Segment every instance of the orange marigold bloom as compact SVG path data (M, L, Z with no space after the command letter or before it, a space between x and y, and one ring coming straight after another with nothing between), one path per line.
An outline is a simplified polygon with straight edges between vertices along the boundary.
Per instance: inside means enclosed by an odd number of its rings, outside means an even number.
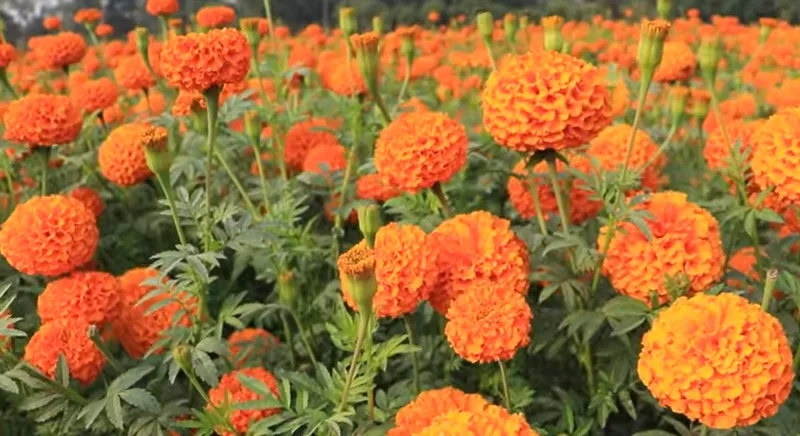
M425 253L427 234L420 228L413 225L400 225L396 223L391 223L380 228L376 234L373 255L375 259L374 275L379 286L373 298L373 309L376 316L396 318L409 313L413 313L420 302L427 299L431 291L431 286L435 279L434 273ZM359 309L350 292L348 281L342 279L342 289L344 301L355 310ZM359 243L366 248L366 241ZM342 278L345 271L340 271Z
M178 0L147 0L146 7L146 11L150 14L154 16L165 15L170 15L175 14L179 11L180 7Z
M180 90L180 91L173 105L172 114L176 116L188 116L195 112L205 112L207 105L204 97L200 92Z
M664 406L715 429L725 429L748 426L775 414L780 406L789 396L793 384L792 354L783 328L778 320L758 306L737 295L725 293L715 296L699 294L691 298L682 297L659 314L650 331L644 335L638 365L638 374L655 398Z
M78 200L98 218L104 210L104 202L98 193L94 189L84 186L73 189L70 193L69 196Z
M86 8L84 9L80 9L75 13L74 17L74 21L79 24L87 23L90 24L98 22L102 19L103 15L101 10L94 8Z
M755 136L754 147L752 154L751 167L755 183L764 190L774 185L773 194L781 206L785 207L800 204L800 174L797 170L800 159L800 108L790 108L778 112L767 121Z
M54 380L59 356L64 355L71 376L85 386L89 385L97 378L104 368L106 361L105 357L88 336L89 325L85 320L78 318L76 319L59 319L41 326L26 345L23 359L38 369L48 377Z
M226 84L240 82L245 79L250 67L251 51L246 38L240 31L229 28L224 29L215 29L203 34L195 33L174 38L166 43L161 54L161 67L164 75L171 85L185 90L202 92L212 87L221 87Z
M664 43L662 60L655 72L653 80L662 83L689 80L694 74L695 66L697 62L690 46L682 42L675 42L672 41Z
M727 123L731 120L748 118L754 116L758 110L758 106L754 96L748 93L743 93L721 102L720 105L720 111L722 115L723 122ZM712 132L719 126L719 122L714 111L711 111L703 122L702 128L707 132Z
M0 43L0 68L7 68L12 61L16 59L16 51L13 45L6 43Z
M482 93L483 122L485 128L500 145L519 151L533 151L549 149L560 150L579 146L586 143L611 122L611 111L610 98L604 79L597 68L572 56L552 51L535 51L524 55L507 57L498 70L490 75Z
M79 201L73 198L61 195L34 197L16 207L0 230L0 251L12 267L25 274L32 275L56 276L67 273L87 263L92 259L99 240L99 234L94 215Z
M54 35L49 35L42 37L41 41L33 49L33 54L36 59L43 67L51 69L60 69L80 62L88 50L85 41L81 35L73 32L61 32Z
M401 193L391 186L385 183L379 174L368 174L359 178L356 184L357 197L360 199L370 199L380 202L384 202L401 194Z
M346 151L344 147L338 144L327 144L318 146L311 149L304 160L303 165L303 171L326 175L339 171L344 170L347 164L346 155Z
M199 9L196 14L196 19L197 25L201 28L216 28L228 26L234 22L236 17L235 9L225 6L207 6Z
M137 54L124 57L120 60L118 65L114 70L114 76L117 82L122 86L130 90L142 90L147 89L155 85L155 79L147 68L141 56Z
M725 130L731 142L730 147L726 141L722 131L719 127L710 134L703 149L703 155L710 170L722 171L728 168L731 158L731 147L738 143L740 153L744 153L748 149L752 147L756 131L763 125L763 121L759 120L751 122L746 122L742 120L733 120L725 124ZM753 157L751 152L749 157Z
M627 112L631 105L630 96L630 92L627 85L622 77L618 78L611 94L611 111L612 109L611 118L617 118L623 116Z
M468 394L452 387L439 388L422 392L411 402L398 410L395 419L396 426L388 431L387 436L410 436L415 435L430 425L439 417L452 412L471 411L479 411L487 407L491 404L478 394Z
M605 129L594 139L590 143L589 147L586 152L589 156L596 158L599 162L603 170L620 171L625 162L627 151L627 144L633 128L627 124L616 124ZM634 138L634 142L628 168L639 170L654 157L659 147L644 130L638 129ZM662 180L662 169L666 164L666 157L662 153L643 171L641 182L643 187L653 190L657 190Z
M151 268L134 268L119 277L121 289L121 315L113 327L121 345L130 356L136 359L141 359L153 346L156 342L163 338L163 331L168 329L175 325L190 326L191 322L185 310L196 311L196 299L190 297L182 292L178 297L181 301L172 301L151 313L147 313L151 307L171 297L160 295L139 304L140 300L156 287L142 283L148 279L154 279L158 277L158 271ZM156 354L164 350L156 350Z
M36 94L30 94L10 103L4 117L5 132L4 139L14 142L26 144L30 146L50 146L68 143L76 139L80 133L82 126L81 114L78 108L73 105L69 97L58 95Z
M119 95L117 87L111 79L107 77L102 78L85 82L72 91L73 100L80 108L89 113L105 109L116 103Z
M233 362L240 366L253 355L260 355L280 344L278 337L264 329L256 328L247 328L235 331L229 336L228 341Z
M448 320L444 331L453 350L462 358L473 363L484 363L511 359L519 348L526 346L530 340L531 321L533 316L523 294L499 285L478 283L473 287L468 289L453 299L446 314Z
M757 259L754 247L748 246L740 249L731 256L728 261L728 267L746 277L756 282L760 281L760 276L756 268L757 264ZM735 289L743 289L753 292L753 287L737 278L728 278L727 285Z
M132 186L144 181L153 174L147 165L143 146L141 140L142 135L149 127L145 124L132 123L119 126L112 131L101 145L98 152L98 163L101 173L110 181L120 186Z
M293 169L301 169L310 150L323 145L328 146L339 144L338 137L329 131L338 127L334 122L328 119L320 118L312 118L293 124L289 129L286 134L284 141L284 158L287 166Z
M465 128L446 114L435 112L407 113L403 114L382 130L376 142L374 156L375 166L385 183L404 191L414 193L438 183L447 181L466 164L468 142Z
M526 244L513 233L510 221L495 216L486 211L478 211L468 214L461 214L445 221L429 235L428 254L438 272L438 279L430 296L430 301L434 308L442 314L446 314L451 303L455 298L467 290L495 285L524 295L528 292L529 254Z
M450 412L435 419L432 424L415 434L421 436L482 436L486 435L503 436L538 436L537 432L533 431L522 414L511 414L504 408L494 405L490 405L479 411Z
M530 219L536 216L534 199L530 192L530 179L532 175L540 200L542 211L547 214L555 214L559 213L556 198L549 180L546 175L548 171L547 162L539 162L533 167L532 172L526 167L527 159L523 159L511 170L515 176L508 177L507 188L511 202L522 218ZM602 209L602 202L591 198L592 194L585 186L585 182L575 177L569 185L566 180L559 182L565 192L569 186L570 221L574 224L580 224L593 217ZM590 162L584 155L573 155L568 157L572 168L583 173L588 173L593 169ZM557 170L562 173L566 168L562 161L556 161ZM549 219L550 215L546 215L544 219Z
M101 37L108 36L113 34L114 30L112 26L108 24L101 24L96 27L95 31L96 35Z
M794 78L796 79L787 79L778 87L773 87L767 91L766 98L767 103L775 107L779 110L785 108L800 106L800 79Z
M61 30L62 22L60 18L55 16L48 16L50 17L45 17L43 21L43 25L46 30Z
M368 92L367 85L355 60L348 64L346 60L342 59L325 66L321 72L321 79L323 87L339 95L345 96L362 95Z
M69 321L81 319L103 330L119 317L121 308L120 297L121 291L120 284L116 277L108 273L92 271L87 272L78 271L72 273L68 276L48 283L44 291L39 297L37 303L37 312L43 324L62 318Z
M264 397L244 386L239 379L240 374L258 380L264 384L277 399L279 393L277 380L270 372L265 369L258 367L235 370L223 376L217 386L211 389L208 394L210 401L209 407L225 408L236 404L259 400ZM216 431L223 436L232 436L246 433L250 424L279 413L282 409L275 408L271 409L239 410L231 410L228 415L228 420L232 425L237 433L227 431L224 427Z
M616 291L650 304L651 293L656 293L661 304L668 302L670 298L666 284L669 278L677 279L682 277L688 280L687 295L705 291L722 277L724 259L719 226L716 220L709 212L697 205L688 201L686 194L677 192L663 192L654 194L635 208L646 210L653 217L645 219L652 236L650 240L634 223L626 222L616 230L610 243L603 266L603 272L610 280ZM603 227L598 238L598 246L603 247L608 233L608 227Z

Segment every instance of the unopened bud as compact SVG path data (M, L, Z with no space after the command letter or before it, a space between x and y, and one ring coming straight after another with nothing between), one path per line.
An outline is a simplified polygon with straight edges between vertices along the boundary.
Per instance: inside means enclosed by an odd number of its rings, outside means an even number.
M529 18L527 15L523 15L519 17L519 27L524 33L527 26L528 28L529 22Z
M259 18L242 18L240 21L240 27L243 34L244 34L248 41L252 50L255 52L256 51L261 38L258 30Z
M260 134L262 129L259 114L256 110L246 111L244 115L244 120L245 132L248 138L255 144L259 144Z
M369 32L361 34L355 34L350 37L350 43L355 51L360 70L370 92L375 97L378 92L378 71L379 65L378 52L378 48L380 40L380 35L375 32Z
M659 19L654 20L644 20L641 26L641 34L638 49L637 62L642 72L642 79L648 83L651 81L656 69L660 64L663 56L663 46L671 26L669 22Z
M172 349L173 358L179 367L183 370L188 373L192 372L192 356L191 358L192 351L190 346L186 345L177 345Z
M401 41L401 52L408 63L410 64L413 60L415 52L415 38L417 31L416 25L411 27L407 27L401 28L396 31Z
M355 9L351 7L342 7L339 11L339 19L340 27L345 37L345 38L349 39L350 35L356 32L357 28L355 13Z
M669 20L672 11L673 5L673 0L657 0L657 12L659 17L664 20Z
M293 271L287 271L280 274L278 278L278 288L279 300L285 305L292 309L293 309L298 297L298 292L295 277Z
M562 51L564 43L564 39L562 33L562 27L565 20L559 16L549 16L541 18L541 24L544 30L544 49L550 51Z
M378 16L374 16L372 19L372 30L379 35L382 35L384 32L384 22L382 17Z
M367 205L357 208L359 227L363 236L367 242L368 247L373 248L376 234L383 224L380 207L376 205Z
M700 125L704 121L709 111L710 94L708 91L697 89L693 89L691 93L691 114L698 122Z
M682 122L686 112L686 108L689 98L689 89L683 86L673 86L670 90L670 108L672 124L676 129Z
M714 36L703 38L698 51L698 62L703 79L708 82L707 86L714 83L716 76L721 55L720 50L720 42L718 37Z
M516 40L516 34L518 30L518 19L516 15L512 13L507 13L504 17L504 22L503 20L504 28L504 34L506 39L509 43L514 44Z
M493 33L494 27L494 22L493 18L492 13L488 11L484 11L477 14L476 20L477 22L477 27L480 34L485 41L491 41Z

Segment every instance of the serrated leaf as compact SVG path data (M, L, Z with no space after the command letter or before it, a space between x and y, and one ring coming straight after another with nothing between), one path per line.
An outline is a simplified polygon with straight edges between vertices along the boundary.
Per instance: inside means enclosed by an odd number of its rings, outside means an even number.
M106 415L109 420L115 427L119 429L123 429L124 425L123 413L121 401L119 396L114 395L107 398L105 408Z
M63 386L69 386L70 375L69 368L66 358L63 354L59 353L56 367L55 380Z
M132 388L120 393L119 395L122 400L142 410L156 414L160 413L161 407L158 401L151 393L144 389L138 388Z
M219 377L217 369L213 362L207 353L196 348L192 351L192 366L198 377L211 387L215 387L218 383L218 379Z
M117 395L121 392L127 390L148 374L155 369L153 366L147 365L141 365L127 371L115 379L108 387L107 391L109 396Z
M632 316L630 317L642 316L646 316L650 310L647 304L637 299L626 296L617 296L608 301L602 308L602 312L608 317L618 318Z
M86 424L85 428L90 428L95 421L99 416L105 408L106 404L104 400L97 400L84 407L78 414L78 418L84 418Z
M0 389L9 392L13 394L19 394L19 389L16 383L10 378L4 375L0 374Z

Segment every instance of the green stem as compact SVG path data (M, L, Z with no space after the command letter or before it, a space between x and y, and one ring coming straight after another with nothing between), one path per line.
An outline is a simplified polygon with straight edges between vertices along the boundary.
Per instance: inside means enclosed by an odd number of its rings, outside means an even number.
M41 191L41 196L46 196L48 191L48 181L49 159L51 151L51 147L39 147L38 151L40 154Z
M89 335L90 338L98 349L105 357L108 363L118 375L124 373L124 367L114 356L106 343L102 338L96 326L92 325Z
M595 384L593 368L593 362L591 348L588 343L583 347L582 360L581 358L586 374L587 378L587 382L589 389L590 394L593 396L595 392Z
M358 157L358 150L359 142L354 129L353 132L354 137L353 139L353 143L350 148L346 166L345 169L340 190L340 204L343 205L347 204L347 195L353 170L356 164L356 161ZM337 213L335 217L335 227L336 231L334 237L338 239L342 229L344 220L341 213ZM338 257L338 250L336 254Z
M487 38L483 38L484 44L486 47L491 66L493 71L496 72L497 70L497 66L492 46L492 42Z
M765 312L769 313L770 309L770 305L776 283L778 276L778 270L772 269L767 272L766 277L764 288L764 293L762 297L761 307Z
M664 141L659 147L655 154L642 166L641 170L642 172L655 162L662 153L665 152L672 140L678 129L678 124L673 124L669 131L667 136Z
M295 353L293 341L293 333L290 326L285 314L281 313L280 316L283 325L284 333L286 336L286 342L289 348L290 352L291 366L293 370L296 369L297 365L296 353Z
M286 165L284 153L284 145L283 141L280 136L280 133L277 128L273 128L272 136L274 143L278 144L277 160L280 173L281 177L284 181L288 181L288 171Z
M800 368L800 344L798 344L797 348L795 351L795 353L793 361L793 368L796 373Z
M215 157L221 164L243 199L248 209L256 220L260 219L260 214L250 198L245 188L242 183L236 175L229 163L224 156L223 152L218 147L215 151Z
M167 42L169 38L169 32L168 28L167 19L164 15L160 15L159 14L158 19L160 25L162 40L162 42Z
M271 8L270 0L264 0L265 13L267 17L269 29L270 45L273 50L275 50L275 40L274 31L275 31Z
M75 403L83 406L88 405L89 401L80 394L67 386L64 386L43 374L37 369L31 366L26 362L20 362L10 353L2 353L1 356L14 365L21 363L23 368L27 369L31 375L49 386L55 391L62 395L66 398Z
M8 202L9 208L9 212L15 208L15 203L16 203L14 194L15 194L14 190L12 170L13 171L11 160L7 159L3 159L4 178L6 182L9 194L9 198Z
M533 200L536 217L541 233L545 236L549 235L546 222L542 208L536 180L533 174L533 168L529 169L528 182L528 190Z
M205 186L205 218L206 220L204 232L204 247L206 251L211 251L212 235L212 228L213 220L211 214L211 196L213 160L215 153L215 145L218 128L217 123L219 100L220 88L216 87L211 87L204 94L207 106L207 154Z
M616 220L614 215L612 214L609 219L608 225L607 226L608 230L598 259L593 276L591 288L592 295L596 294L603 263L609 249L612 238L613 239L616 228Z
M510 397L508 383L507 373L505 363L502 359L498 361L502 381L504 397L504 403L507 410L509 411L511 410Z
M701 425L700 431L700 435L703 436L708 436L709 434L709 429L707 426L703 425Z
M392 119L384 102L380 94L376 92L373 94L373 98L377 107L378 107L385 128L391 123Z
M347 404L350 389L354 379L359 356L369 327L370 314L365 312L359 312L359 323L358 334L355 346L346 378L341 397L340 402L336 410L336 414L342 412Z
M296 325L297 325L300 337L304 345L316 372L318 363L313 348L310 343L310 340L308 339L306 331L300 319L293 310L291 314Z
M11 84L8 78L6 69L2 68L0 71L0 81L5 89L12 95L14 99L18 99L19 95L18 94Z
M627 145L625 159L620 178L620 180L624 182L628 169L628 167L632 153L635 138L641 119L641 117L646 100L653 75L652 73L643 72L640 84L637 107Z
M397 100L397 102L392 112L392 113L396 113L398 109L402 103L410 81L411 71L411 63L407 59L404 78Z
M419 352L415 350L412 354L413 375L415 394L419 394L421 390L420 383L420 371ZM415 346L415 337L413 325L413 320L411 314L405 314L403 318L408 337L408 341L411 346Z
M271 205L269 198L267 187L267 183L262 161L261 160L261 153L258 146L253 141L252 147L254 152L256 163L259 175L262 198L264 205L267 209L270 209Z
M567 235L569 235L569 214L562 190L558 182L558 178L556 164L553 159L547 159L548 171L559 211L563 232Z
M257 45L253 51L253 57L251 60L251 68L255 71L256 77L259 83L259 91L262 101L262 105L265 105L272 102L267 94L263 82L263 78L262 73L260 69L260 64L258 58L258 52Z
M181 225L180 219L177 212L176 201L176 196L174 190L171 185L168 174L163 174L160 172L156 172L156 177L164 193L168 203L175 228L181 245L187 245L187 240Z
M431 189L435 196L436 196L440 203L445 216L445 218L451 218L454 216L453 211L446 196L440 183L436 182Z

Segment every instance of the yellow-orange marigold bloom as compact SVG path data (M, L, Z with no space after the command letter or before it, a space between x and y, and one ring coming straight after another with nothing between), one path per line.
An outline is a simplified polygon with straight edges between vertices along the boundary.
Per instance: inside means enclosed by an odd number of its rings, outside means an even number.
M384 202L401 194L400 192L391 186L385 183L379 174L368 174L359 178L356 184L356 189L357 197L361 199L370 199L380 202Z
M10 103L4 117L5 132L4 139L14 142L26 144L30 146L50 146L68 143L76 139L80 133L82 126L82 120L80 112L67 96L40 94L30 94Z
M60 18L55 16L49 16L44 18L43 25L46 30L61 30L62 22Z
M758 109L758 105L753 95L749 93L742 93L719 103L723 122L727 124L731 120L748 118L754 116ZM714 111L711 111L703 122L702 127L706 132L712 132L719 126L719 122Z
M486 82L482 95L483 120L484 126L498 144L519 151L533 151L549 149L559 150L580 146L588 142L611 122L610 98L604 79L596 67L569 55L550 51L535 51L524 55L510 56L502 63L498 71L492 73Z
M171 39L165 44L161 54L161 66L163 74L172 86L191 91L204 91L212 87L221 87L226 84L240 82L245 79L250 67L251 51L246 38L240 31L229 28L224 29L215 29L203 34L193 33Z
M610 97L611 101L611 118L618 118L624 115L629 109L631 104L630 97L630 92L627 85L624 80L620 76L617 80Z
M187 327L192 325L186 310L196 311L196 299L189 297L182 292L178 297L182 302L173 301L151 313L147 313L152 306L162 302L169 297L165 295L160 295L139 304L140 300L147 294L156 288L152 286L143 284L144 280L158 278L158 271L150 268L134 268L119 277L121 289L121 312L118 322L114 324L114 332L125 350L132 358L139 359L159 340L163 338L163 331L172 327L175 319L175 324ZM163 350L156 350L157 354Z
M85 111L90 113L96 111L106 109L116 103L119 95L117 87L111 79L107 77L102 78L85 82L74 89L72 93L73 100L77 105Z
M440 416L453 412L482 410L491 404L478 394L469 394L452 387L439 388L422 392L411 402L398 410L395 419L396 426L388 431L387 436L411 436L417 434L430 425Z
M738 142L740 153L744 153L748 149L752 147L756 131L763 125L763 121L759 120L750 122L746 122L742 120L733 120L725 123L725 130L731 142L730 146L726 141L721 128L717 128L709 135L703 150L703 155L710 170L721 171L727 169L732 158L730 147L734 147ZM748 155L752 159L752 152Z
M258 380L264 384L277 399L279 393L277 380L270 372L265 369L258 367L256 368L247 368L236 370L222 376L218 385L210 390L208 394L210 401L209 408L214 407L219 408L262 399L263 397L244 386L239 379L240 374ZM240 410L231 410L228 416L228 420L237 433L230 432L224 427L216 431L223 436L230 436L247 433L249 425L280 412L279 408L270 409Z
M44 36L38 44L33 49L34 56L45 68L60 69L80 62L86 53L87 49L85 41L81 35L73 32L62 32L57 34Z
M380 228L376 234L373 254L375 261L374 275L379 286L373 298L373 309L376 316L395 318L409 313L413 313L420 302L427 299L435 279L434 272L425 252L427 235L421 228L413 225L400 225L396 223L391 223ZM347 280L342 280L343 299L354 311L359 309L350 292Z
M448 320L444 331L453 350L462 358L473 363L484 363L511 359L519 348L526 346L530 340L531 321L533 316L523 294L499 285L487 285L482 283L464 291L453 300L446 314Z
M349 63L345 59L341 59L326 65L321 71L321 79L323 87L338 95L347 96L362 95L368 92L367 85L355 60Z
M37 312L43 324L62 318L69 321L77 319L81 319L103 330L119 317L121 308L121 291L120 284L117 278L108 273L92 271L87 272L77 271L67 276L48 283L44 291L39 297L37 303Z
M465 128L444 113L428 112L426 113L404 113L382 130L376 142L374 155L375 165L384 182L400 190L414 193L438 183L447 181L466 164L468 142Z
M751 246L740 248L728 259L728 267L746 277L757 282L759 281L760 276L756 268L757 264L757 259L754 248ZM752 292L754 288L738 278L729 278L727 281L728 286L737 289L743 289Z
M328 130L337 128L337 124L330 120L322 118L312 118L292 125L287 132L284 141L284 158L287 166L293 169L301 169L306 158L311 149L321 146L338 145L339 143L338 138Z
M120 126L112 131L101 145L98 152L98 165L101 172L108 180L120 186L132 186L141 182L150 177L152 173L147 164L141 137L147 130L149 126L145 124L133 123Z
M165 15L170 15L174 14L178 12L180 8L179 1L177 0L147 0L146 6L146 10L149 14L154 16Z
M800 174L797 170L800 165L800 108L791 108L779 112L772 116L761 128L755 136L754 147L752 154L751 167L755 183L764 190L774 185L773 194L782 207L800 204Z
M525 243L511 231L511 222L484 211L477 211L472 213L458 215L445 221L430 234L428 253L438 273L438 279L430 296L430 301L434 308L442 314L446 314L452 300L467 290L494 285L525 295L528 291L529 253Z
M539 198L542 211L547 214L555 214L559 213L556 198L549 180L546 175L548 171L547 162L539 162L531 170L525 167L527 159L523 159L515 165L512 171L514 175L508 178L507 187L510 201L522 218L530 219L536 216L534 199L530 192L530 179L532 174ZM579 224L594 217L602 208L602 202L591 198L592 194L581 179L573 178L571 183L567 183L567 179L559 182L564 192L569 185L570 221L574 224ZM590 161L584 156L576 154L568 156L571 167L583 173L589 173L592 169ZM563 162L557 160L556 164L558 172L564 172L566 168ZM550 215L546 215L544 219L549 219Z
M748 426L775 414L780 406L789 396L793 384L792 354L784 331L779 321L756 305L737 295L726 293L715 296L699 294L691 298L682 297L659 314L650 331L644 335L638 365L638 375L660 404L712 428L723 429Z
M533 431L522 414L511 414L504 408L494 405L490 405L479 411L454 411L438 417L428 426L415 435L422 436L483 436L487 435L500 436L538 436L537 432Z
M41 326L26 345L23 359L50 378L55 379L56 371L59 355L64 355L71 376L85 386L91 384L100 374L106 363L105 357L88 336L89 325L85 320L79 319L59 319Z
M79 24L87 23L90 24L98 22L102 19L103 15L101 9L91 8L86 8L84 9L80 9L75 13L74 17L74 21Z
M104 210L104 202L98 193L94 189L84 186L73 189L69 194L69 196L78 200L98 218Z
M324 144L311 149L306 156L303 163L303 171L307 172L311 172L324 175L335 173L333 172L344 170L347 164L346 151L344 147L338 144Z
M199 9L196 14L197 25L202 28L215 28L227 26L235 22L236 14L233 8L225 6L207 6Z
M651 293L656 292L659 302L663 304L671 300L666 287L668 278L676 279L683 277L688 280L687 295L705 291L722 277L724 257L719 226L716 220L709 212L697 205L688 201L686 194L677 192L662 192L654 194L635 208L646 210L652 217L645 220L653 237L649 239L637 226L629 222L624 223L614 233L603 266L603 273L609 278L616 291L650 304ZM598 238L598 246L603 247L608 233L608 227L603 227Z
M99 233L93 213L79 201L73 198L61 195L34 197L16 207L0 230L0 251L12 267L25 274L32 275L57 276L70 272L92 260L99 238Z
M605 129L595 138L591 142L586 154L598 160L603 170L620 171L625 162L627 151L627 144L633 128L627 124L616 124ZM629 163L629 168L639 170L654 157L659 147L644 130L638 129L635 136ZM665 155L661 154L647 167L641 175L641 182L643 187L656 191L661 184L662 176L662 169L666 163Z
M686 43L674 41L664 43L662 60L655 72L653 80L662 83L689 80L694 74L695 66L697 62L694 54L691 48Z
M16 51L13 45L6 43L0 43L0 68L7 68L12 61L16 59Z
M118 65L114 70L114 77L119 84L129 90L145 90L155 85L155 79L147 68L141 56L137 54L127 56L121 59Z
M278 337L264 329L256 328L245 328L245 329L234 331L228 338L231 357L236 364L240 365L250 357L254 355L260 355L280 344Z

